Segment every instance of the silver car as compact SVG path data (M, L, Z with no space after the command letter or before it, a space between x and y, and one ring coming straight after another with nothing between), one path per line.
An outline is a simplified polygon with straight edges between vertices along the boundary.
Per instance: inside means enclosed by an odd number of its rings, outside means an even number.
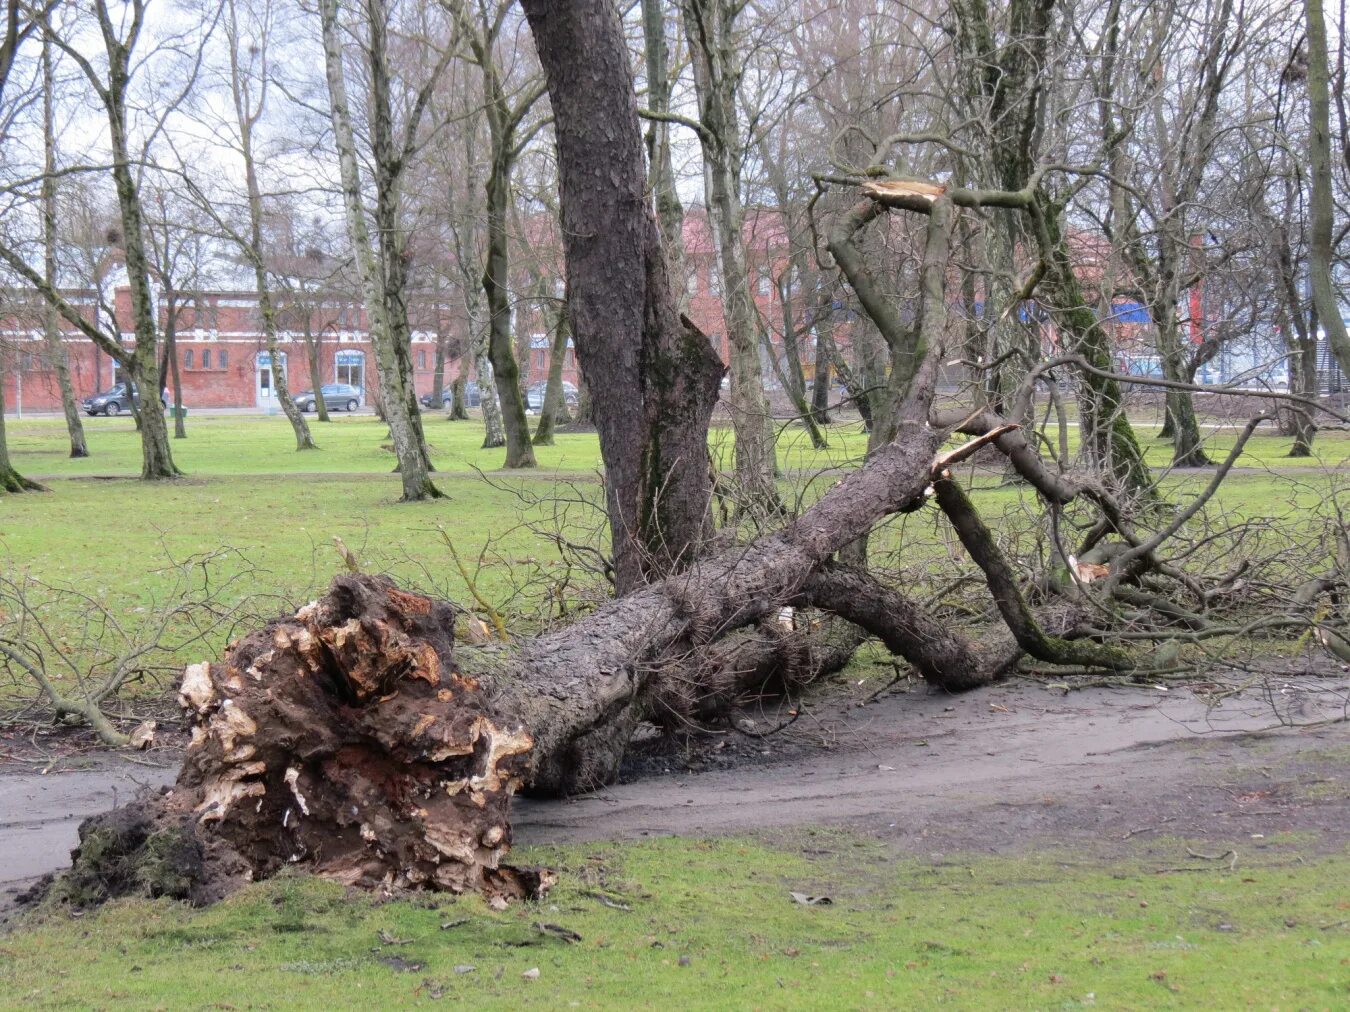
M321 387L321 393L326 409L330 411L344 410L350 412L356 411L360 405L362 394L361 388L345 384L328 384ZM311 390L294 395L295 404L303 412L312 412L316 410L316 396Z

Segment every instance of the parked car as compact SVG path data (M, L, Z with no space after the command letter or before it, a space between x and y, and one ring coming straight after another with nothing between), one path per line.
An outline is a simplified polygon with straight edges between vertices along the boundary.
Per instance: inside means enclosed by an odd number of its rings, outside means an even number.
M465 387L465 399L467 407L476 408L481 405L481 396L476 381L467 381ZM453 392L451 386L445 386L442 391L440 408L448 410L453 401ZM428 393L420 396L420 402L425 408L433 409L432 394Z
M362 390L355 386L344 384L328 384L321 387L321 392L326 409L330 411L342 410L353 412L359 408ZM316 410L316 395L311 391L306 391L295 395L294 399L298 408L303 412L312 412Z
M134 384L130 385L129 392L127 383L119 383L108 390L84 399L82 403L83 409L91 416L101 414L111 417L130 407L133 403L139 408L139 395ZM168 404L167 391L161 391L160 400L162 409L167 409Z
M535 411L542 411L543 404L547 389L547 383L537 383L530 386L526 392L526 405L528 410ZM562 384L565 403L571 408L575 408L579 401L579 392L576 386L564 380Z

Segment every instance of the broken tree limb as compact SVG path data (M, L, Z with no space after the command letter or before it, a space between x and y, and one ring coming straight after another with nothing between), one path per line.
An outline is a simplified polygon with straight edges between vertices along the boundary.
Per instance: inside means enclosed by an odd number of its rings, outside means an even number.
M1049 635L1039 625L1026 602L1015 575L994 538L962 489L946 474L933 483L937 501L972 558L982 570L1000 613L1020 646L1036 659L1053 663L1100 667L1112 670L1129 670L1136 666L1128 652L1102 644L1071 640Z
M949 691L964 691L997 681L1014 670L1023 650L1015 644L1005 642L979 648L897 591L885 586L867 573L840 566L828 566L813 575L803 594L815 606L832 612L880 639L891 652L905 659L930 684Z

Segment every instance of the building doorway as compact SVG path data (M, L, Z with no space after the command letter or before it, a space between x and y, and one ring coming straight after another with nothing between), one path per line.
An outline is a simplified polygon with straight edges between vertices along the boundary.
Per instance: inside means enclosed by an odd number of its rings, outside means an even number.
M256 406L270 411L274 410L276 404L271 372L271 358L269 352L259 352L256 357L255 402ZM280 353L280 367L282 374L286 375L287 362L285 353Z
M364 362L365 356L363 352L352 350L338 350L335 355L335 383L354 386L361 391L363 404L365 391L364 372Z

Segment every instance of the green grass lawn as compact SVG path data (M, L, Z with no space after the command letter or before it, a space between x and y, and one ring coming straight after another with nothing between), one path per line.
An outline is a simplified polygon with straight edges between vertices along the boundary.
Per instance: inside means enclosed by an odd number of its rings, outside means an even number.
M405 1008L458 1000L480 1008L983 1008L1344 1008L1350 999L1345 892L1327 886L1350 876L1347 857L1302 858L1291 843L1261 855L1262 863L1237 867L1132 856L1098 863L1080 854L993 858L899 859L879 843L842 832L801 830L790 841L672 839L519 852L516 857L561 869L561 883L547 900L493 913L478 898L427 897L383 903L299 876L271 880L201 912L167 901L122 901L76 919L58 913L39 926L0 937L0 1005L9 1008ZM790 891L832 897L829 905L803 906L791 901ZM544 923L581 935L571 944L540 929Z
M130 629L153 619L169 588L170 563L227 547L241 553L217 565L213 580L242 575L231 594L274 598L273 613L317 595L341 567L332 538L341 537L370 571L387 572L407 584L466 603L472 598L442 539L442 529L474 570L480 590L503 612L526 625L543 619L550 586L584 583L585 574L571 573L548 533L560 529L573 541L604 545L603 516L591 505L600 499L598 442L593 434L563 434L555 447L539 448L539 471L503 473L501 449L481 450L482 429L476 422L449 423L437 415L426 420L445 500L401 505L392 454L381 448L387 430L372 416L343 417L315 428L322 450L297 454L284 418L203 415L190 418L190 438L173 443L185 480L150 484L138 482L139 438L129 418L87 420L92 457L75 462L65 456L63 423L55 417L8 422L11 451L22 472L49 477L50 493L0 497L0 570L79 589L99 600ZM1303 523L1339 489L1342 471L1300 466L1279 474L1288 443L1273 436L1254 438L1242 463L1250 469L1229 478L1218 505L1236 516L1275 516ZM829 449L814 451L801 427L785 427L778 445L787 502L808 502L863 455L866 437L856 423L832 426ZM873 538L873 549L893 565L950 567L943 527L925 510L895 519ZM1006 512L1011 530L1022 507L1034 505L1027 490L987 473L974 475L977 504L993 521ZM214 655L224 643L224 634L166 660L169 666ZM1326 433L1317 442L1329 461L1350 454L1350 435ZM1167 488L1181 498L1204 485L1205 473L1168 476ZM53 619L76 629L86 617L76 602ZM712 443L724 460L730 453L730 430L714 429ZM1217 454L1232 443L1232 431L1213 433ZM22 690L22 683L0 683L0 698Z
M915 862L861 836L806 832L790 839L672 840L534 850L516 856L563 870L561 885L545 904L493 913L474 898L379 902L296 876L260 884L205 912L162 901L124 901L76 919L61 915L0 938L0 1008L405 1007L457 998L488 1008L648 1007L879 1008L1245 1007L1342 1008L1350 1001L1345 892L1328 884L1350 880L1346 855L1304 859L1291 844L1262 853L1263 863L1162 874L1165 865L1136 851L1100 864L1080 854ZM565 435L540 453L539 473L500 473L502 450L482 451L479 425L427 420L445 501L402 506L382 423L362 415L315 427L322 450L298 455L283 418L193 416L188 440L173 445L186 479L152 486L136 481L140 445L128 419L90 420L91 459L65 459L59 419L9 421L12 455L24 473L51 477L49 494L0 497L0 569L82 589L131 626L149 618L166 590L165 564L229 545L251 561L224 563L246 577L237 592L303 600L342 569L331 538L340 536L367 567L465 602L470 594L440 539L443 528L471 565L490 546L479 587L507 612L528 612L541 585L566 573L556 547L525 522L553 526L549 496L597 497L598 447L594 435ZM1237 517L1278 516L1287 524L1304 522L1336 500L1344 472L1307 467L1281 473L1288 440L1255 438L1217 505ZM789 494L811 498L805 474L855 465L866 445L857 424L833 427L828 451L815 452L798 428L786 430L778 448ZM907 566L951 567L932 509L897 518L873 539L874 550ZM977 504L1009 538L1028 495L986 471L975 478ZM580 539L596 537L597 514L576 503L557 523ZM1350 435L1325 433L1318 447L1333 466L1350 457ZM1204 484L1206 475L1168 477L1167 488L1180 500ZM790 902L789 890L833 896L830 906L805 907ZM536 923L557 924L583 936L574 946L540 932ZM1232 445L1232 430L1211 436L1216 456ZM75 628L85 616L69 605L57 618ZM715 429L712 441L725 460L729 433ZM1167 447L1152 441L1149 459L1164 464ZM215 643L179 661L218 655Z

